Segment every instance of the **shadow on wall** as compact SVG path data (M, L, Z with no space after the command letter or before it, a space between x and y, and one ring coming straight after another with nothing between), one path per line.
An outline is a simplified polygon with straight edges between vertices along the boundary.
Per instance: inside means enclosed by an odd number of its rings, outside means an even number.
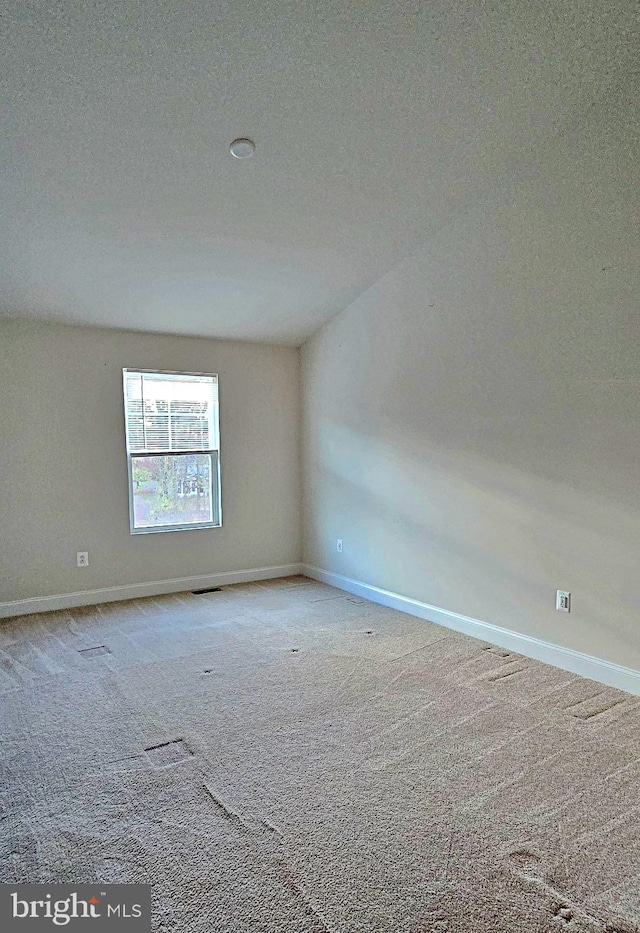
M635 560L640 514L612 496L604 483L596 493L592 482L578 486L514 466L470 449L448 447L418 435L414 429L378 416L374 432L366 434L331 419L318 422L317 475L310 492L318 522L314 559L328 569L441 607L629 665L629 647L636 649L635 665L640 666L636 634L639 597ZM573 616L563 616L561 628L554 607L556 587L574 592ZM345 552L340 558L325 547L337 536L345 538Z

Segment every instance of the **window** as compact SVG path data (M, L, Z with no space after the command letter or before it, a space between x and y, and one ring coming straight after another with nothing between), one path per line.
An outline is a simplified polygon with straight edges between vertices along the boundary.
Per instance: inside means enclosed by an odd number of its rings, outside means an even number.
M130 533L147 533L216 527L221 525L219 444L218 375L124 370L124 389L126 440L129 480Z

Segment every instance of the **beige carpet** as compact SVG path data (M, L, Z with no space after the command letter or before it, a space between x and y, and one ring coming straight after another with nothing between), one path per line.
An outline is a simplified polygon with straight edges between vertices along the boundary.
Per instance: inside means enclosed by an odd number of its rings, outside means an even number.
M640 700L306 580L296 578L229 588L215 594L169 596L0 622L0 737L3 761L0 800L0 881L151 882L156 931L228 931L448 933L583 933L636 931L640 922Z

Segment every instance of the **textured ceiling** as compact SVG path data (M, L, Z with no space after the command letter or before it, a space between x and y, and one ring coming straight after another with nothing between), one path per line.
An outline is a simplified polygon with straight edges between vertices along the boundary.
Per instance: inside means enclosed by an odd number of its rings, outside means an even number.
M8 85L8 107L1 145L7 148L0 261L0 313L124 328L298 344L370 286L471 200L488 195L551 138L566 130L636 67L638 6L630 0L537 0L444 0L386 3L251 0L181 4L159 0L36 2L5 2L2 73ZM240 163L228 154L230 140L246 135L257 141L254 159Z

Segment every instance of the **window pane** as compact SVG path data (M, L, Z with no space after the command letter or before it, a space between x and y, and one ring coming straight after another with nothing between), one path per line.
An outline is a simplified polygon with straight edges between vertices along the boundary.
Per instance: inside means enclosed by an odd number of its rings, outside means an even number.
M125 399L127 442L129 452L160 451L165 450L178 451L218 449L217 417L218 397L217 375L199 375L151 373L141 373L125 370Z
M217 456L209 454L185 454L146 457L142 455L131 457L134 528L149 528L174 525L218 524L218 506L211 491L217 490Z

